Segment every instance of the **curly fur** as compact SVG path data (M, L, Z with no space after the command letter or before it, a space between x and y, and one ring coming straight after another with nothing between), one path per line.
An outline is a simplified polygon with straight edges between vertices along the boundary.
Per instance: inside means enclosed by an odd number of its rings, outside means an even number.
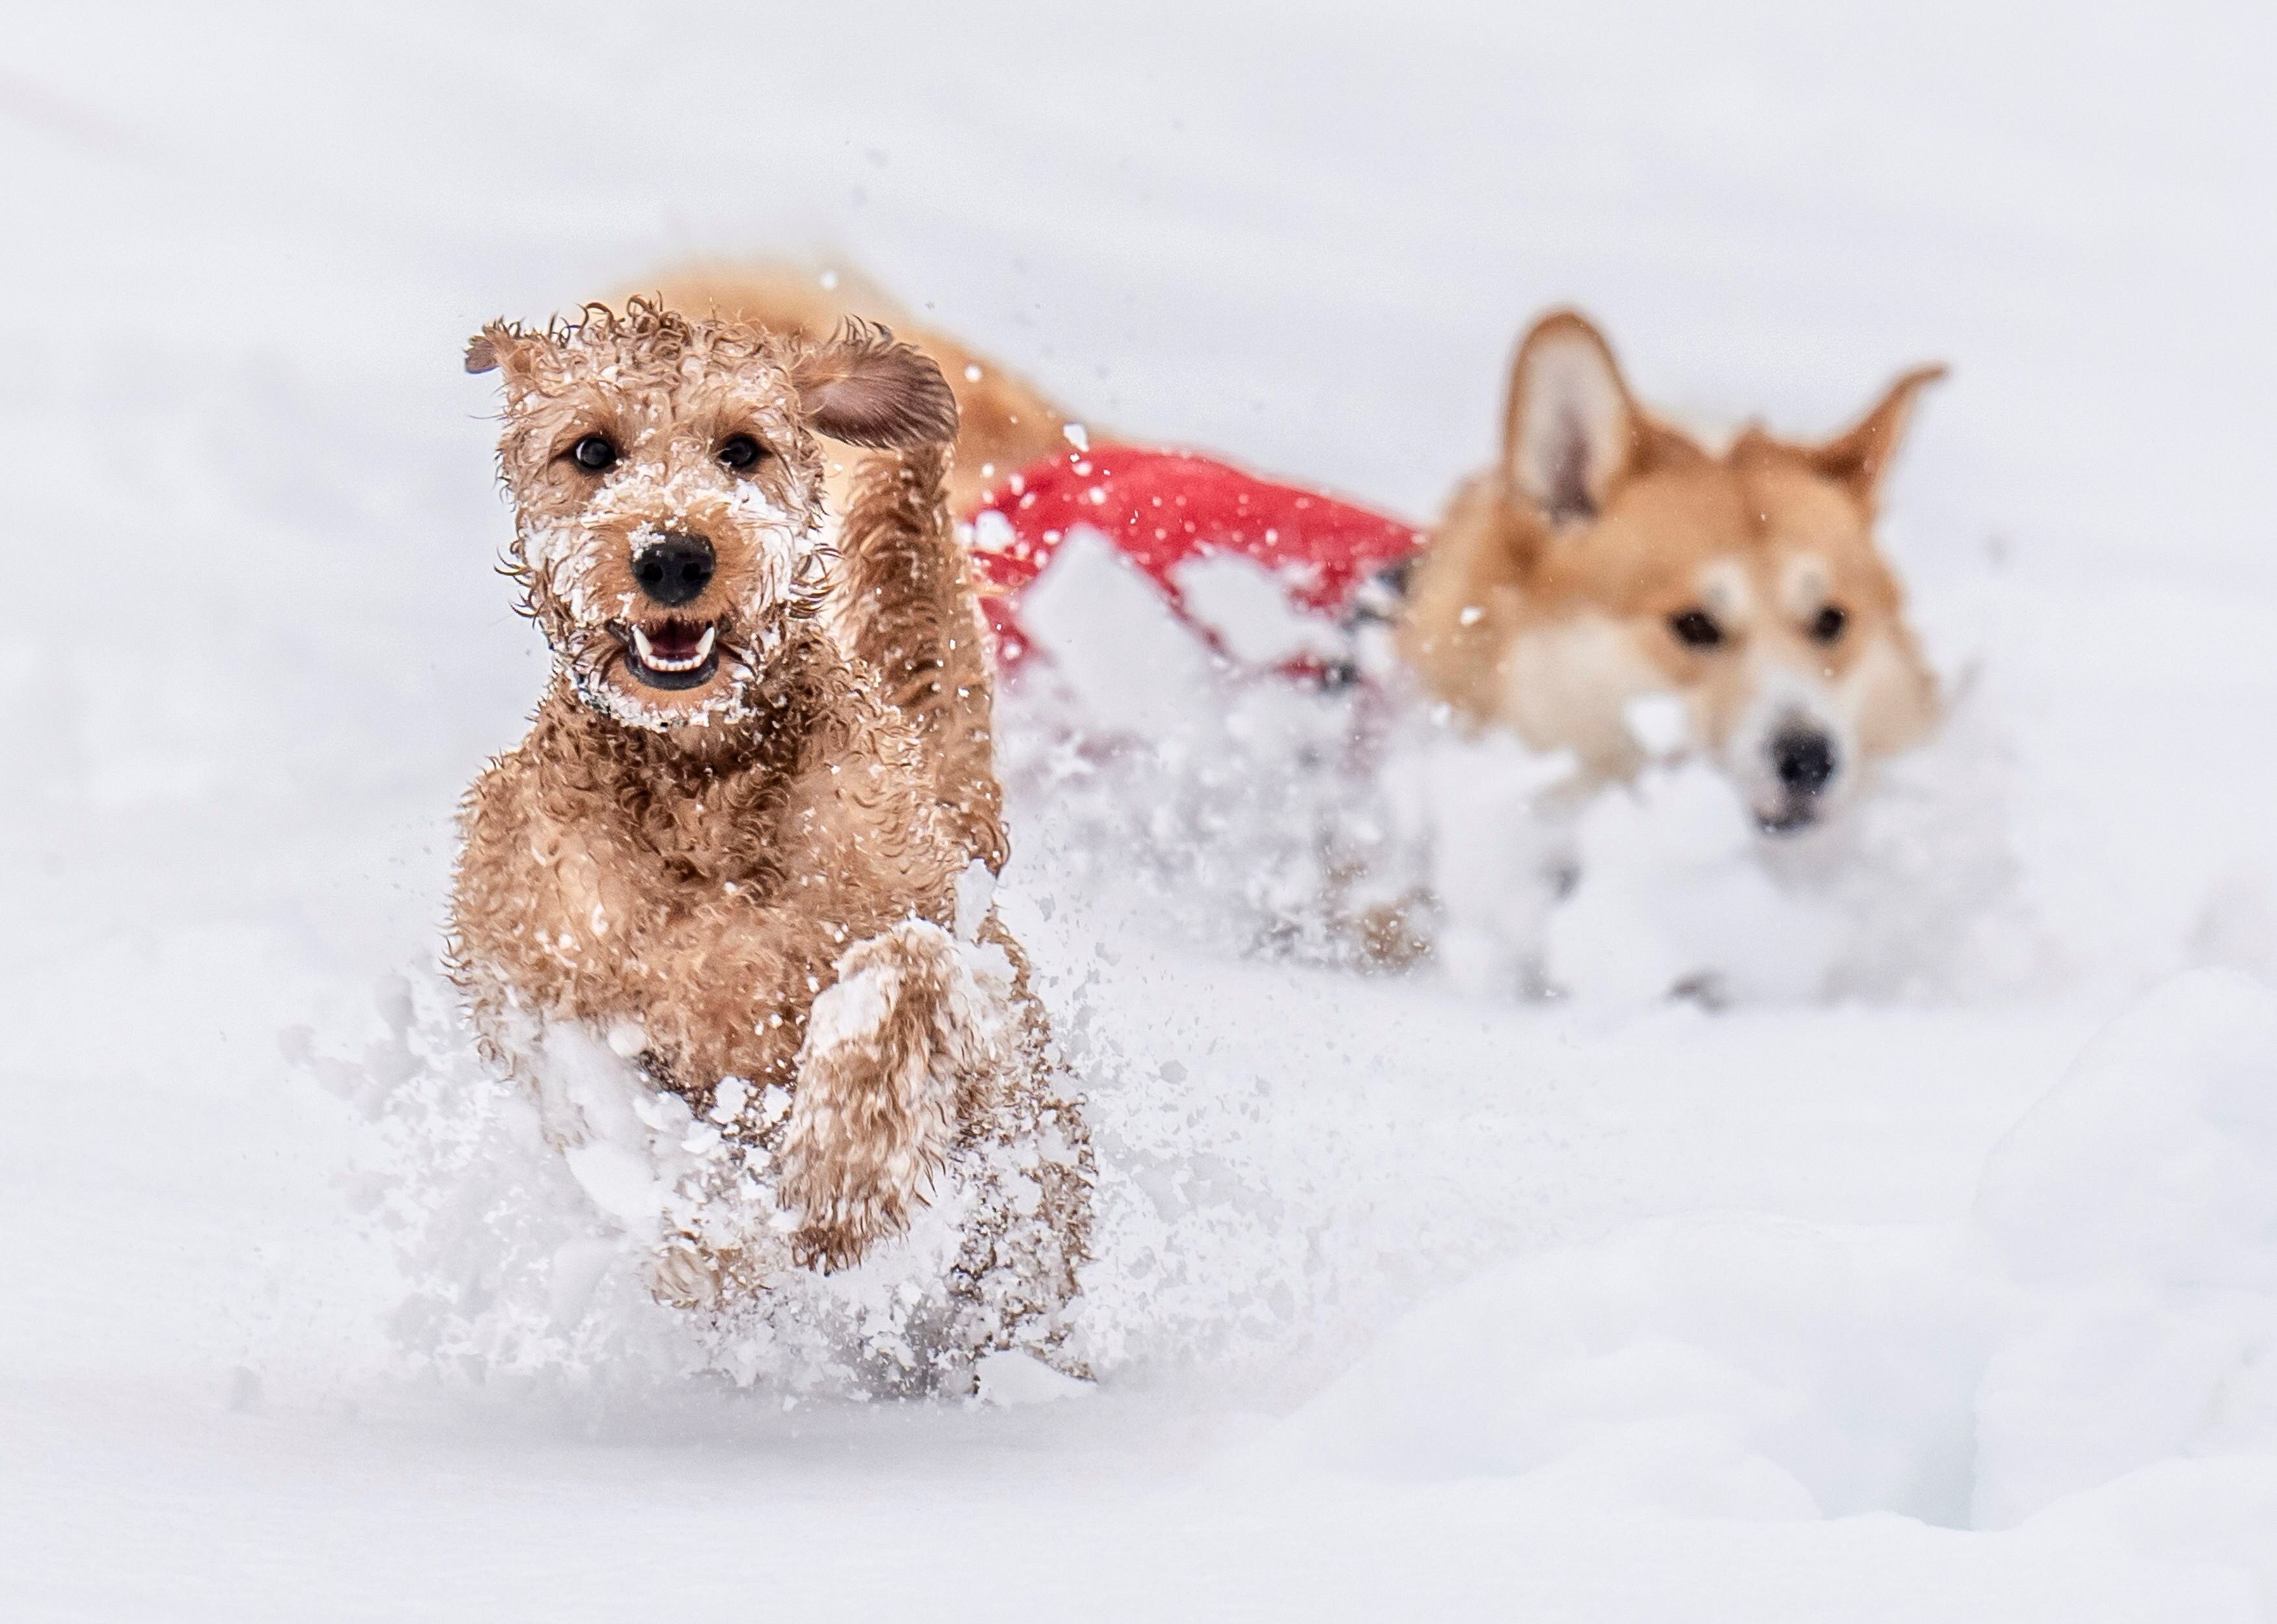
M967 568L948 527L942 489L956 412L936 369L880 330L851 324L832 341L693 322L637 302L537 332L493 323L469 346L468 368L504 372L507 405L499 454L517 519L507 564L554 653L554 673L528 737L482 775L468 795L453 907L453 959L493 1058L514 1066L529 1022L571 1022L600 1035L698 1112L779 1086L790 1097L787 1118L727 1116L796 1221L796 1261L839 1269L902 1232L952 1156L980 1136L1004 1142L1046 1126L1063 1153L1043 1205L1051 1234L1026 1248L1022 1282L991 1294L1050 1318L1071 1298L1086 1226L1087 1147L1074 1108L1052 1094L1046 1028L1016 946L990 915L972 939L956 940L960 877L1006 855L988 722L992 697ZM670 1301L715 1302L723 1289L764 1292L725 1222L689 1225L662 1248L657 1289ZM700 535L717 570L688 602L651 602L636 573L644 547ZM829 522L815 434L824 425L890 448L869 460L842 527ZM659 684L635 634L689 638L700 624L720 651L697 681ZM570 453L592 435L615 448L613 464L589 470ZM720 448L741 435L765 448L755 467L728 467ZM987 1337L1011 1346L1021 1328L992 1309Z
M974 1016L975 992L950 937L935 925L910 920L849 950L837 965L835 983L815 999L798 1065L799 1082L783 1142L781 1191L807 1216L802 1243L820 1261L839 1265L857 1259L871 1237L906 1228L910 1208L947 1162L966 1080L985 1075L997 1062L984 1023Z
M840 271L826 278L789 265L758 266L717 263L682 267L642 285L656 291L656 302L690 315L712 317L775 332L826 336L853 316L884 323L938 363L956 397L959 418L948 487L952 512L965 518L1010 477L1067 451L1066 414L1028 382L945 332L919 322L880 289L858 277Z
M939 447L923 447L896 460L870 459L855 476L849 512L842 534L842 588L831 601L843 637L880 675L890 703L916 724L940 801L971 854L1000 871L1008 854L1001 785L994 770L992 725L993 671L967 554L954 540L942 497L948 454Z

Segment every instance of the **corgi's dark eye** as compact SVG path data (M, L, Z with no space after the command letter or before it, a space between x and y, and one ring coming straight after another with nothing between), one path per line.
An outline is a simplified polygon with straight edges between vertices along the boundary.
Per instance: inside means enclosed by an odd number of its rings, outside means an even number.
M1672 616L1668 622L1671 632L1682 643L1694 649L1710 649L1719 645L1725 640L1725 633L1717 621L1702 609L1692 608Z
M1847 611L1839 606L1829 604L1822 609L1812 621L1809 630L1812 637L1820 642L1831 644L1839 639L1847 627L1848 618Z
M597 435L589 435L578 440L570 449L569 457L580 467L589 472L596 473L606 470L618 460L619 454L615 446L605 437Z
M765 448L750 436L738 434L728 437L720 446L717 455L721 464L733 471L745 471L756 466L767 453Z

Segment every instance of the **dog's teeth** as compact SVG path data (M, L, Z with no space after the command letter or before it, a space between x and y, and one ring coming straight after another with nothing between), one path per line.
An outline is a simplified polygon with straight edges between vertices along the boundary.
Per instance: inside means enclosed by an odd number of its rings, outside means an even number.
M636 652L642 664L656 671L669 672L689 671L698 667L711 656L716 639L716 626L705 626L694 652L685 658L667 658L657 655L648 636L642 628L634 626L632 632Z

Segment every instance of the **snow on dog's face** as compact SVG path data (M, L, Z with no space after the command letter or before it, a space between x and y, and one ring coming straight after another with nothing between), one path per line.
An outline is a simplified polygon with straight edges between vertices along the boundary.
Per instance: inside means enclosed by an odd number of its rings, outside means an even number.
M862 446L908 446L954 436L956 403L934 364L880 330L853 324L822 344L732 324L689 321L633 300L622 314L588 305L580 322L536 333L494 323L469 343L467 370L502 372L506 395L499 465L517 512L509 565L563 672L584 702L627 725L659 731L735 718L793 623L813 617L829 584L831 558L818 432Z
M1724 767L1766 833L1788 834L1819 822L1855 793L1872 758L1916 743L1935 721L1936 687L1904 618L1901 588L1874 540L1877 497L1916 392L1943 369L1908 373L1854 429L1824 444L1790 443L1750 428L1717 454L1639 408L1595 329L1564 312L1539 322L1521 347L1514 372L1504 463L1467 487L1434 543L1404 636L1408 651L1435 686L1545 749L1571 749L1597 776L1622 777L1644 760L1634 727L1640 700L1671 696L1680 702L1694 741Z

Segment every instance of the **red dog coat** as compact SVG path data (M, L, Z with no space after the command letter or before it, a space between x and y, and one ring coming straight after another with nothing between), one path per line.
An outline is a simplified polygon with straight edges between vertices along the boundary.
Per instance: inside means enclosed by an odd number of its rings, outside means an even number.
M974 556L986 588L982 600L995 635L999 664L1009 667L1023 658L1031 646L1017 618L1020 597L1072 532L1085 527L1100 534L1159 588L1173 611L1220 653L1226 652L1215 633L1192 615L1176 576L1189 563L1230 554L1268 570L1293 607L1340 623L1366 581L1413 556L1424 538L1406 524L1344 501L1256 477L1215 460L1187 453L1109 445L1074 452L1011 476L973 514Z

